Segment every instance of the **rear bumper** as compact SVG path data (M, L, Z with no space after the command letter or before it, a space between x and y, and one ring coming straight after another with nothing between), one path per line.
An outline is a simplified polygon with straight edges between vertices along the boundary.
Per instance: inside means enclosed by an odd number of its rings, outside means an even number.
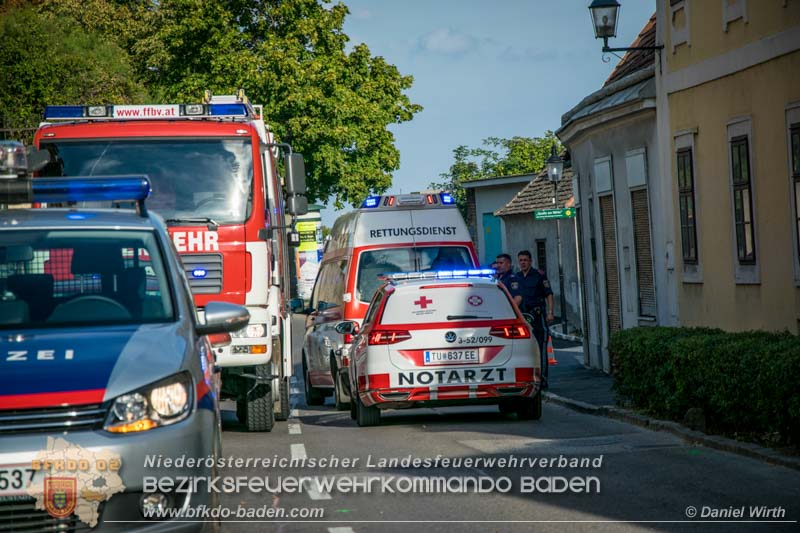
M438 386L407 388L380 388L360 392L361 401L367 406L375 406L382 409L398 409L424 407L481 404L496 404L506 399L529 398L535 397L541 388L541 382L538 378L533 381L447 386Z

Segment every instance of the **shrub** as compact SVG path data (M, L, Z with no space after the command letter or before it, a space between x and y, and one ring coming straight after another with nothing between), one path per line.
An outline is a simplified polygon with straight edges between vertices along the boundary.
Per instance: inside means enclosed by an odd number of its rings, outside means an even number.
M783 442L800 443L800 337L789 334L758 331L731 333L705 328L636 328L615 332L611 338L609 348L616 392L636 407L669 419L680 420L689 408L698 407L704 411L708 428L715 432L753 435L778 434Z

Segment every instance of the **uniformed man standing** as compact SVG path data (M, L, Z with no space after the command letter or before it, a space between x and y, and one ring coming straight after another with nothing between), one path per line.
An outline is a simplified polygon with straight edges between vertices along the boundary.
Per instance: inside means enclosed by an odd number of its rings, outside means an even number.
M494 264L497 272L497 278L508 290L517 306L521 306L522 299L520 291L520 283L513 271L513 265L511 255L503 253L497 256Z
M519 291L522 302L520 310L533 316L533 321L531 325L539 346L542 363L542 375L545 387L547 387L548 367L545 345L547 337L547 325L553 321L554 299L550 284L543 270L532 268L532 257L530 251L525 250L518 252L518 261L520 269L515 275L519 283Z

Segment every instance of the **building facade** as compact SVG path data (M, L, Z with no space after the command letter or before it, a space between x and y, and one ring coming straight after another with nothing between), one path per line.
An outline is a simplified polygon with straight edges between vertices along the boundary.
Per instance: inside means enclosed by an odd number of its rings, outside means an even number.
M692 0L664 0L657 2L658 40L665 45L657 74L659 135L662 141L659 173L669 177L680 319L681 325L718 327L727 330L787 330L800 334L800 101L800 2L793 0L756 1L726 0L719 2Z

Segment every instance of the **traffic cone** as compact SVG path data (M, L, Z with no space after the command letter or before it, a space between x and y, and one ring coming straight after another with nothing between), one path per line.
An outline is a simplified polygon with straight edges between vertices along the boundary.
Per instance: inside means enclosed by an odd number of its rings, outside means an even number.
M559 365L555 357L552 341L552 336L548 335L546 351L547 351L548 365L552 366Z

